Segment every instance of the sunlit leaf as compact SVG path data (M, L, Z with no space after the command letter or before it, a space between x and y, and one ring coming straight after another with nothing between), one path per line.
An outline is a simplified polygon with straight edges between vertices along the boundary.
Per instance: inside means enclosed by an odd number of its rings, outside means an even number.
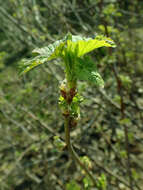
M73 180L71 182L66 185L66 190L81 190L81 189L77 183Z
M103 36L96 36L94 39L90 38L84 38L83 36L83 38L79 36L74 36L73 35L72 40L67 40L67 46L68 50L72 52L74 55L75 53L77 57L80 57L94 50L95 49L102 47L115 47L114 41L109 38L107 38Z
M33 50L33 53L37 55L35 58L28 60L23 60L21 65L22 71L21 73L25 73L37 66L53 59L60 58L69 63L74 65L77 58L81 57L86 54L97 48L104 47L104 46L109 47L115 47L115 45L113 41L109 38L107 38L103 36L97 36L94 38L87 38L80 36L77 35L77 36L69 34L68 34L61 40L59 40L51 44L46 47L41 48L37 48ZM91 81L94 80L93 73L91 76Z

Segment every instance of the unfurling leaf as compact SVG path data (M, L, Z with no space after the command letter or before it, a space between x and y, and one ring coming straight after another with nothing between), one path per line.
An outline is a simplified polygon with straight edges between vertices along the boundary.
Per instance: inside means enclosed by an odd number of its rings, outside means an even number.
M94 38L85 38L85 37L68 34L62 39L57 41L52 44L51 44L46 47L41 48L37 48L34 50L33 51L34 54L37 54L37 56L32 59L27 60L23 60L21 66L20 65L21 70L21 74L25 73L29 71L35 67L48 61L50 61L53 59L60 58L66 62L71 63L73 66L75 63L77 58L81 58L82 57L86 54L92 51L97 48L104 47L115 47L115 45L113 41L109 38L102 36L97 36Z
M97 71L96 64L87 56L83 58L80 58L77 60L77 64L75 66L75 72L77 79L85 81L88 81L92 83L98 85L96 86L104 87L104 82L101 76Z

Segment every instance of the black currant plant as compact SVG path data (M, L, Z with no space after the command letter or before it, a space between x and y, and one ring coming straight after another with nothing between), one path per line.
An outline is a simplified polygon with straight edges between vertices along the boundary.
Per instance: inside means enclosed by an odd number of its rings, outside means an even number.
M94 186L97 186L97 183L93 176L86 166L82 162L74 150L70 140L70 129L76 126L78 121L80 118L80 110L79 106L82 100L81 96L77 93L77 84L78 80L88 81L102 87L104 86L104 82L100 74L98 73L96 65L89 56L85 55L97 48L104 47L115 47L114 42L109 38L102 36L97 35L95 38L87 38L70 34L69 32L63 39L55 42L46 47L41 48L37 48L32 52L38 55L33 58L28 60L24 60L21 66L21 75L29 71L35 67L41 64L46 63L54 59L60 58L62 62L62 66L64 66L65 76L65 80L61 83L60 88L60 92L59 103L64 120L65 132L65 143L59 143L60 148L66 145L71 156L84 171L88 176L91 180ZM58 137L55 137L55 139L58 143Z

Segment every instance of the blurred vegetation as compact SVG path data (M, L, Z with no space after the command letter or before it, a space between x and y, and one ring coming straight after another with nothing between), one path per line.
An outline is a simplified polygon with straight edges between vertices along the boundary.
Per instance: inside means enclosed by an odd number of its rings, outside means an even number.
M143 28L142 24L143 16L143 1L137 0L132 1L127 0L36 0L0 0L0 114L0 190L93 190L143 190L143 184L143 82ZM92 55L105 82L105 89L100 89L93 85L88 85L83 82L79 82L79 92L87 99L82 103L81 114L81 120L76 128L72 130L71 135L77 151L84 163L88 165L98 182L98 187L92 188L92 184L88 178L68 157L67 150L59 151L55 145L54 140L54 136L58 136L64 141L64 132L63 119L58 106L58 102L59 92L58 87L65 74L56 61L51 62L31 71L23 77L18 76L18 65L23 58L30 58L32 50L36 47L40 47L45 46L64 36L69 31L73 34L78 34L91 37L97 33L109 36L116 42L117 48L113 50L109 48L96 50Z

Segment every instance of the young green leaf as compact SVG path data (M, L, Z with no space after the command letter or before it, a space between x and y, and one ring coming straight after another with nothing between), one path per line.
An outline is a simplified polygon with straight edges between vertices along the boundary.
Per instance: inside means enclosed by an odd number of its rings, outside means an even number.
M63 57L62 56L63 51L62 51L65 44L64 43L62 40L59 40L54 43L49 45L49 46L41 48L37 48L32 51L34 54L38 54L37 56L31 59L23 59L20 66L20 74L23 74L29 71L35 67L46 62L59 57Z
M78 36L72 36L72 40L67 40L67 47L68 51L72 52L72 54L77 55L75 56L80 57L94 50L95 49L102 47L115 47L114 41L109 38L107 38L103 36L96 36L94 39L90 38L86 38Z
M66 190L81 190L81 189L77 183L76 183L73 179L70 183L66 184Z
M63 48L65 45L65 44L64 40L61 40L57 41L52 44L51 44L46 47L41 48L37 48L33 50L33 53L36 53L43 57L47 57L47 61L49 61L56 58L61 57L62 57L63 49Z
M25 73L30 70L37 66L53 59L60 58L66 62L66 67L69 67L69 70L74 67L71 65L74 65L76 59L82 57L86 54L97 48L104 47L102 46L111 47L115 47L115 45L113 41L109 38L102 36L96 36L94 39L90 38L85 38L85 37L68 34L61 40L59 40L51 44L46 47L41 48L37 48L32 52L38 54L35 58L21 62L24 63L21 65L22 71L21 73ZM91 78L93 78L92 75Z
M80 58L77 60L77 64L75 66L75 72L77 79L85 81L88 81L92 83L98 85L96 86L104 87L104 82L101 76L97 71L96 65L95 64L90 58L86 56L87 57L81 58Z
M48 58L44 57L37 56L37 57L29 59L23 59L19 67L20 72L18 73L23 74L29 71L35 67L46 62L48 60L46 59Z

